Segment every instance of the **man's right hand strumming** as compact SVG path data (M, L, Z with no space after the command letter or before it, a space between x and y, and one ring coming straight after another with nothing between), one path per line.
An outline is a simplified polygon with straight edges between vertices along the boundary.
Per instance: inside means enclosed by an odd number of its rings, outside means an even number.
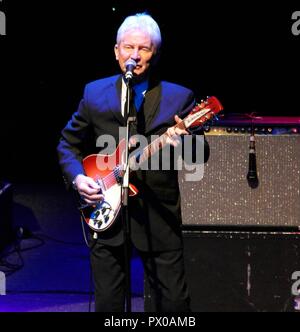
M88 177L82 174L78 174L80 175L77 175L73 182L74 187L82 198L87 204L93 205L98 203L104 199L104 195L100 193L101 189L99 185L90 177Z

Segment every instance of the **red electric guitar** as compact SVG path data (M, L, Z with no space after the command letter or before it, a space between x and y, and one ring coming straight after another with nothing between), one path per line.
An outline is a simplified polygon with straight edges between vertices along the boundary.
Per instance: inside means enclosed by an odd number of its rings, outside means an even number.
M83 167L87 176L91 177L99 184L104 195L104 200L94 205L87 205L81 208L82 215L90 228L97 232L101 232L110 228L116 219L119 213L121 205L122 177L124 174L124 165L122 162L125 150L125 139L122 139L114 153L110 155L92 154L83 159ZM216 97L212 96L203 101L195 106L191 112L178 124L174 125L174 128L184 129L202 126L224 108ZM155 153L166 145L166 141L168 136L164 133L139 152L139 164L141 164ZM139 191L131 184L129 184L129 196L135 196ZM129 165L136 164L136 156L129 156ZM103 165L112 165L113 162L114 167L108 167L104 169Z

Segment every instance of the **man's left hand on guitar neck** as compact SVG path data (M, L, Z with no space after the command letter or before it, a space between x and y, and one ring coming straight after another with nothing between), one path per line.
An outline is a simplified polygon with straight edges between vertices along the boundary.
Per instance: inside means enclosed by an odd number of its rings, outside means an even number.
M167 143L176 147L181 143L181 135L187 135L190 133L185 129L176 128L173 126L167 129L166 133L168 136L167 140L166 141ZM182 122L182 119L177 115L175 115L174 119L177 125L178 124Z

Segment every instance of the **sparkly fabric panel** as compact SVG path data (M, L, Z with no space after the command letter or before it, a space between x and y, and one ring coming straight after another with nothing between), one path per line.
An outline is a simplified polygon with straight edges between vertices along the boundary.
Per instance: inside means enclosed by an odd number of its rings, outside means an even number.
M202 180L197 182L184 182L184 170L179 175L179 182L181 190L183 224L208 225L218 225L279 226L300 226L300 135L256 135L256 156L259 185L256 189L251 189L246 178L248 170L249 146L249 134L226 134L222 135L211 133L206 136L210 146L210 158L204 169L204 176Z

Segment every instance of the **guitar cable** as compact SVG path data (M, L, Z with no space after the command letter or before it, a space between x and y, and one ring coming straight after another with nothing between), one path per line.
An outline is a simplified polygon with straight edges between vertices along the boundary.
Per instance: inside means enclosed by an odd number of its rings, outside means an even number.
M80 212L80 217L82 229L82 231L85 243L88 248L90 248L90 246L88 242L85 230L84 223L84 218L82 214L82 211L80 211L81 213Z
M81 210L80 211L80 217L81 221L82 229L84 240L86 244L90 251L91 252L97 242L97 238L96 240L94 236L93 238L94 241L93 241L92 245L90 245L87 239L87 237L85 229L85 223L83 214ZM89 272L90 276L89 291L89 299L88 308L88 312L91 312L91 308L92 302L93 293L92 289L93 284L92 269L91 260L89 260L89 268L90 266Z

